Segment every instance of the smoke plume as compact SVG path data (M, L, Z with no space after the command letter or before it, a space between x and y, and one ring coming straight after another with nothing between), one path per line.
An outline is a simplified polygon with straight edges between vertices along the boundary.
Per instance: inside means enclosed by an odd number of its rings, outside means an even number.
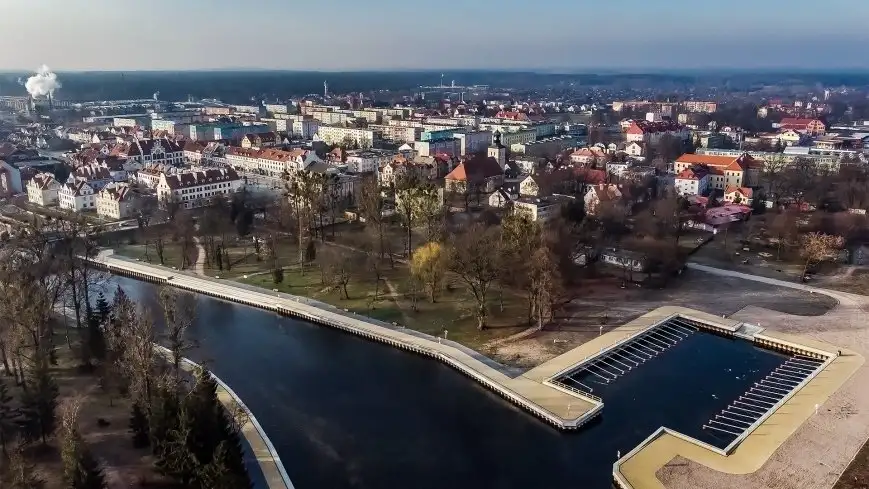
M36 74L28 78L25 84L27 92L33 97L47 97L57 89L62 85L58 82L56 74L51 71L47 66L43 65Z

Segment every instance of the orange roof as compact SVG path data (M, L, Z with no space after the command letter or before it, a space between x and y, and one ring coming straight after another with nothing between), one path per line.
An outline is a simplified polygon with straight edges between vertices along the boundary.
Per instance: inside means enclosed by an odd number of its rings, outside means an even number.
M445 178L447 180L467 181L467 176L465 168L464 163L461 163L451 171Z
M705 165L716 168L719 170L734 171L741 171L751 167L759 167L763 164L746 154L738 156L723 156L692 154L684 154L676 160L676 163L682 163L694 165Z
M747 198L752 198L753 192L752 188L744 187L728 186L725 190L725 195L733 193L738 193L742 195Z

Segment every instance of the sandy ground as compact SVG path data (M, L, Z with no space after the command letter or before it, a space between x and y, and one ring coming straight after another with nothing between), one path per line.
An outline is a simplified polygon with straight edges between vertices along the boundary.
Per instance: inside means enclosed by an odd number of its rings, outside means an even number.
M693 270L689 270L663 290L649 290L638 288L621 289L619 279L603 279L585 282L575 293L577 298L557 313L556 320L543 331L525 339L488 346L483 352L502 362L527 368L536 366L646 313L664 305L682 306L718 315L730 315L750 305L791 314L814 316L823 314L835 305L835 301L826 296L727 277L721 277Z
M712 488L769 489L827 489L833 486L869 436L869 368L865 363L821 408L818 414L812 417L780 447L761 469L754 473L743 475L733 475L717 472L689 460L677 458L658 472L658 477L668 488L679 489ZM747 307L734 314L732 318L764 324L768 329L806 336L850 349L864 356L869 355L869 325L866 321L866 313L869 309L869 297L838 293L840 303L825 315L818 317L794 316L752 306Z

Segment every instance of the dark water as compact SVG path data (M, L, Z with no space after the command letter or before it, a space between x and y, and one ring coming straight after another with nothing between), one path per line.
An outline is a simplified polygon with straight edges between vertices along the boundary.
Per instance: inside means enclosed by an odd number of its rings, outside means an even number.
M240 395L268 433L296 488L564 488L577 489L610 487L612 465L618 452L626 453L663 424L697 437L703 424L751 385L744 373L760 377L783 361L782 357L746 343L698 333L611 385L603 395L606 407L600 419L576 433L561 433L440 363L329 329L281 317L261 310L200 297L197 321L190 333L200 344L190 357L205 362ZM117 279L130 296L156 308L156 286L121 278Z

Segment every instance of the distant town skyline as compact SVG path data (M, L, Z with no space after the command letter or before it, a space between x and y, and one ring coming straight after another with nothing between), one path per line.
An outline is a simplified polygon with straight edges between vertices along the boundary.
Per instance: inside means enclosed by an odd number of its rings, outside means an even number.
M589 69L636 71L666 69L868 69L869 61L861 52L869 36L863 24L869 16L869 2L833 0L805 5L782 5L771 0L732 0L726 3L698 3L687 0L597 2L550 0L531 4L517 0L503 0L495 4L445 0L429 5L393 0L360 3L349 0L326 0L302 5L278 0L257 0L241 4L225 0L157 1L127 6L117 1L89 0L86 6L62 0L12 0L0 18L0 71L34 70L44 63L56 71L255 69L335 71L473 69L579 71ZM836 22L817 22L825 17Z

